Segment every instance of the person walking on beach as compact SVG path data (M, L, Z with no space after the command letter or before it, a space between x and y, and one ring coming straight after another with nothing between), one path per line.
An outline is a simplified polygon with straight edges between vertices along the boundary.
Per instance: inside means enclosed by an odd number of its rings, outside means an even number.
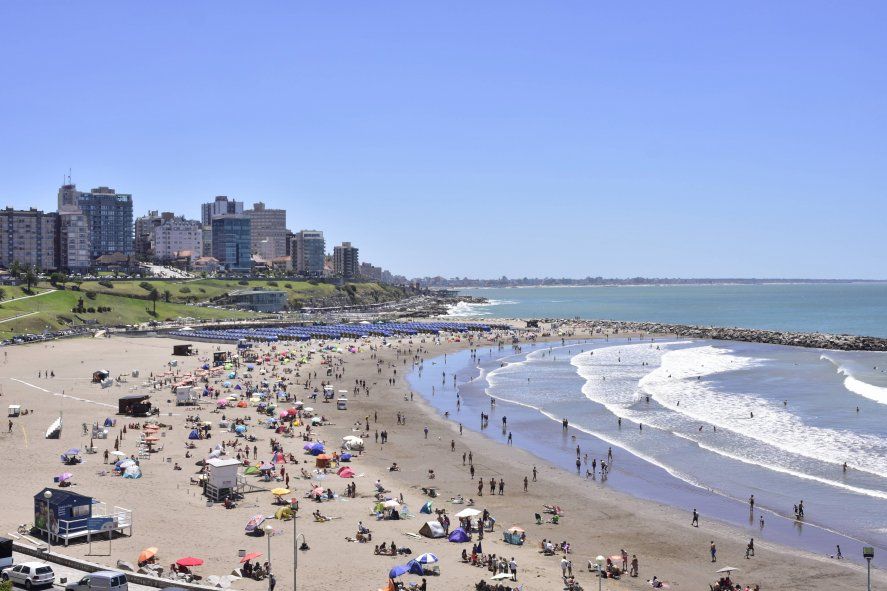
M500 478L498 485L498 494L500 495L504 495L504 490L505 486L504 479Z
M467 465L466 464L466 461L467 453L465 452L464 451L462 456L463 466Z
M490 482L490 493L491 495L495 494L496 483L495 478L491 477Z
M717 555L717 550L714 541L710 541L710 545L711 563L717 562L716 553Z
M475 468L472 463L469 467L470 475L471 479L473 480L475 473Z
M424 436L426 440L428 439L428 435L429 429L427 425L424 428Z
M523 480L523 488L524 492L528 492L528 478L525 476Z
M692 517L691 526L696 527L698 527L699 516L697 511L694 507L692 514Z
M513 445L512 434L509 430L507 440L507 445Z
M483 496L483 479L479 477L478 484L478 496ZM472 468L473 470L473 465Z
M755 539L751 538L747 545L747 547L745 557L747 559L749 559L755 555L754 546L754 540Z
M453 440L451 440L451 452L454 452L455 450L455 441Z
M534 464L532 471L532 481L535 482L537 481L537 470L535 465Z
M629 573L630 576L634 577L638 577L639 565L636 555L632 555L631 566Z
M10 420L8 422L8 433L12 433L13 427L13 422L14 421Z

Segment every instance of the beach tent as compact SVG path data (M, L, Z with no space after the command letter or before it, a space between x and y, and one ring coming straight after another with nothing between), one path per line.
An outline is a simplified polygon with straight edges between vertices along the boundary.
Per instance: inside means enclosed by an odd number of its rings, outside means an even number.
M457 528L451 532L448 537L448 541L455 543L462 543L470 541L470 536L463 528Z
M503 532L503 538L506 543L517 545L522 545L524 542L524 531L520 528L516 527L512 527Z
M397 565L389 571L389 578L393 579L408 573L422 576L424 573L421 564L414 560L412 560L404 565Z
M200 439L200 435L198 430L194 429L189 433L188 438L190 440L196 440Z
M278 509L275 513L275 518L280 520L287 521L294 518L293 509L289 506L285 506Z
M340 461L343 462L349 462L353 456L349 453L343 453L340 457Z
M428 501L420 508L420 513L429 514L433 513L432 508L432 501Z
M244 471L245 476L246 475L251 475L258 474L260 469L256 466L248 466Z
M352 468L348 467L343 467L338 470L338 475L343 478L353 478L355 474Z
M316 458L316 468L326 468L330 467L331 456L324 454L319 454Z
M447 536L443 527L438 521L428 521L419 529L419 534L425 537L437 539L438 538L442 538Z

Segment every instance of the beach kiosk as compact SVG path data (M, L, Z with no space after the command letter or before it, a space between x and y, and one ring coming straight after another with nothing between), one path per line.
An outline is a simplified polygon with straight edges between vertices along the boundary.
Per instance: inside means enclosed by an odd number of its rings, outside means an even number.
M188 356L193 355L192 346L191 344L179 344L173 346L173 356Z
M337 400L337 410L347 410L347 406L348 400L346 397L339 397Z
M215 502L219 502L223 500L229 495L237 491L238 485L238 470L242 463L236 459L230 458L211 458L206 460L206 478L204 492L205 496L210 500Z
M176 396L176 405L192 405L199 402L199 396L192 386L185 386L183 385L174 387L174 392Z
M128 528L131 536L132 519L130 510L116 507L109 511L104 504L91 497L65 489L45 488L34 495L34 526L43 536L51 538L54 544L62 540L67 547L69 540L81 537L89 537L94 534L116 531L121 532Z
M152 410L152 406L149 400L150 396L147 394L134 394L121 397L118 400L118 414L132 416L147 416L151 414Z
M229 361L229 356L227 351L217 351L213 353L213 365L214 367L218 366L222 366Z
M19 405L9 405L8 410L8 417L19 417L21 413L21 406Z
M106 380L110 378L110 371L106 370L98 370L92 373L92 383L101 383Z

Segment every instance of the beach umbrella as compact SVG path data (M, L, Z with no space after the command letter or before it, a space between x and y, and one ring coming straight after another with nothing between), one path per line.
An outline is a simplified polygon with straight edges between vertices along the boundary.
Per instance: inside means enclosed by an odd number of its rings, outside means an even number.
M127 459L121 461L116 464L116 467L123 469L126 469L132 466L136 465L135 461L131 459Z
M150 442L151 443L159 441L159 438L155 436L150 436L145 439L146 442Z
M396 508L400 507L400 505L397 501L393 499L389 499L383 503L383 507L386 508Z
M73 476L73 474L69 472L65 472L63 473L57 477L59 482L64 482L71 479Z
M439 561L438 557L432 553L424 553L415 559L417 563L424 564L428 564L435 563Z
M276 488L271 490L272 495L276 496L280 496L288 494L291 492L289 489L283 488Z
M495 581L506 579L509 579L513 576L509 573L500 573L490 578Z
M716 571L717 574L725 573L729 575L732 571L736 571L741 570L735 567L730 566L726 566Z
M143 549L140 553L138 557L138 562L140 563L145 562L156 556L158 552L158 547L148 547L150 548Z
M248 522L245 527L245 532L251 532L255 530L266 520L265 516L261 514L257 514L250 518Z
M227 406L227 400L225 399L220 399L216 401L216 405L219 407L223 407Z
M466 507L466 508L459 512L455 514L455 517L462 519L463 518L472 518L477 516L481 514L481 511Z
M203 560L198 558L192 557L185 557L177 560L176 563L179 566L186 567L201 566L204 562Z
M126 457L126 455L124 452L114 450L116 451L110 452L110 455L115 456L122 457Z
M247 429L245 425L237 425L234 430L235 432L239 434L244 433Z
M240 563L242 564L248 561L258 558L262 556L262 553L254 552L253 553L249 553L244 556L241 560Z

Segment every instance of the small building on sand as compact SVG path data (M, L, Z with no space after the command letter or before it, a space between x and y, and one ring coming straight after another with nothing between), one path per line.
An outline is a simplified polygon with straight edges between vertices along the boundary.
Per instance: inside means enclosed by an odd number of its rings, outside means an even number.
M94 535L115 532L132 534L132 515L130 510L118 507L114 507L110 510L102 503L89 496L64 489L47 488L43 489L34 496L34 527L42 536L51 538L54 544L63 541L66 547L70 540L82 537L89 539Z

